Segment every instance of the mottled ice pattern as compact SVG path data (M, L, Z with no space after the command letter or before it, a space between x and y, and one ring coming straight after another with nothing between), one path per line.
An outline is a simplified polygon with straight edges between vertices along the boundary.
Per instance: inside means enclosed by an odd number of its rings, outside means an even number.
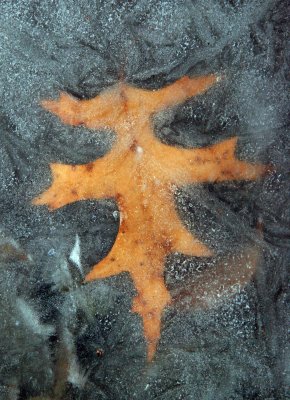
M289 262L289 86L289 5L287 0L134 0L130 1L72 0L1 0L0 8L0 270L0 400L199 400L286 399L289 380L289 349L287 345L287 284ZM99 158L109 151L116 137L112 131L66 125L39 105L41 100L58 97L61 90L81 99L90 99L120 80L144 89L159 89L185 75L193 76L213 73L223 76L222 82L207 93L154 116L154 132L162 143L185 148L205 147L238 135L237 157L248 162L271 165L271 171L262 181L207 183L180 188L176 194L176 207L185 226L215 253L211 259L185 256L177 252L167 257L164 280L173 300L163 313L161 336L153 362L146 361L146 345L140 316L130 311L136 290L127 273L83 284L84 277L110 250L116 238L120 216L114 199L78 201L50 213L45 206L34 206L31 201L52 184L49 163L84 164ZM241 251L252 246L260 250L256 273L247 284L226 285L226 290L213 291L216 267L227 262L239 265Z

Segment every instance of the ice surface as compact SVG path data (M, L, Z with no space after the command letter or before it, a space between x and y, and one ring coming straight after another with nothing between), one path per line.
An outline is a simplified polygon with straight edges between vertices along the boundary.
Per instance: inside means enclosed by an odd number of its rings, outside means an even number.
M1 95L0 148L0 399L124 400L231 399L286 399L287 270L289 263L289 98L289 6L285 0L191 0L182 2L171 0L96 1L86 0L2 0L0 6L0 91ZM182 252L169 254L165 265L164 280L173 300L162 315L162 333L153 362L146 363L146 345L141 318L130 310L137 289L127 273L83 284L84 277L96 263L102 260L113 246L122 216L114 199L78 201L50 213L45 206L34 206L31 201L51 185L50 163L85 164L105 155L115 143L116 132L106 129L98 130L66 125L42 107L40 102L45 99L57 99L62 91L80 99L90 99L121 80L140 88L154 90L165 86L184 76L212 74L219 74L223 78L210 92L157 114L152 119L155 135L163 143L180 148L203 148L238 135L237 157L244 161L272 165L272 170L263 180L248 182L225 182L194 185L178 188L175 199L178 214L188 230L214 252L212 259L185 256ZM245 251L250 248L259 248L255 275L248 279L246 268L237 283L230 272L223 283L217 271L247 266ZM136 147L136 155L144 159L142 149Z

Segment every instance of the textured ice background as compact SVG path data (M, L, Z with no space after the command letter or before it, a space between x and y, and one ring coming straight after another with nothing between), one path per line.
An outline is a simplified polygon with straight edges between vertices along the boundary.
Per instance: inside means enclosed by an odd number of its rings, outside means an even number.
M289 128L289 18L289 1L259 0L114 1L68 0L2 0L0 6L0 132L1 136L0 157L0 399L46 399L121 400L130 399L187 400L234 399L285 399L287 383L287 312L287 267L289 263L289 143L287 135ZM82 275L108 252L114 241L118 227L117 207L113 200L77 202L50 214L45 207L31 206L32 198L50 184L49 162L84 163L106 154L114 139L114 134L67 126L41 108L39 103L42 98L57 97L61 90L80 98L91 98L124 76L128 82L143 88L159 88L186 74L195 75L220 72L224 77L222 84L207 94L155 117L155 134L165 143L186 147L205 146L235 135L239 135L238 156L242 159L274 164L276 170L261 183L239 183L203 185L179 191L177 202L181 216L201 239L214 249L218 257L237 251L246 244L260 241L256 228L257 224L264 226L263 254L255 280L230 298L209 309L188 308L180 295L164 314L162 336L154 364L145 363L145 345L140 318L130 312L134 288L127 274L81 286ZM200 269L214 267L180 255L169 258L164 279L173 293L197 280Z

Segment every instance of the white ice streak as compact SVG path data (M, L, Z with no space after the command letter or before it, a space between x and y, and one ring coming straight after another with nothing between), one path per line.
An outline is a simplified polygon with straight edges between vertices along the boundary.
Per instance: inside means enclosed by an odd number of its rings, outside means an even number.
M63 342L67 353L69 366L68 373L68 381L74 385L80 388L84 386L87 380L87 376L85 372L81 370L81 369L77 360L75 347L74 340L72 333L66 328L64 328L63 333Z
M23 323L30 329L31 329L33 333L44 336L50 336L54 333L54 329L52 326L48 325L41 324L39 317L36 312L28 302L21 298L16 299L16 306L22 315L23 319Z
M69 258L79 270L82 275L83 275L83 269L81 263L81 252L80 239L78 234L76 234L75 239L75 243L73 248L70 254Z

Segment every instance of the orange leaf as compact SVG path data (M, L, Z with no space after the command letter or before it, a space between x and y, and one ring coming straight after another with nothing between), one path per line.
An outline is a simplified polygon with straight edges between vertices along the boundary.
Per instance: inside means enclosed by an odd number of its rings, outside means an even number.
M51 164L53 182L49 189L34 200L34 205L46 205L52 210L79 200L112 197L116 199L121 214L119 231L114 245L109 253L86 277L86 281L105 278L126 271L130 273L138 293L133 304L133 311L139 313L143 320L144 332L148 345L147 360L153 358L160 335L161 327L161 318L163 310L171 301L171 296L165 285L163 276L165 259L171 252L179 252L193 256L202 257L212 255L211 251L188 231L179 219L174 202L174 192L177 187L191 183L233 180L253 180L262 176L266 171L266 167L241 161L235 157L236 137L206 148L196 149L182 149L163 144L154 136L151 118L153 114L165 108L179 104L191 97L203 93L217 81L217 76L211 75L197 78L183 77L167 87L154 91L143 90L121 83L109 88L91 100L77 100L63 93L58 100L46 100L42 102L43 107L55 114L66 124L81 125L91 128L110 128L116 132L117 138L110 152L103 157L85 165L77 165Z

